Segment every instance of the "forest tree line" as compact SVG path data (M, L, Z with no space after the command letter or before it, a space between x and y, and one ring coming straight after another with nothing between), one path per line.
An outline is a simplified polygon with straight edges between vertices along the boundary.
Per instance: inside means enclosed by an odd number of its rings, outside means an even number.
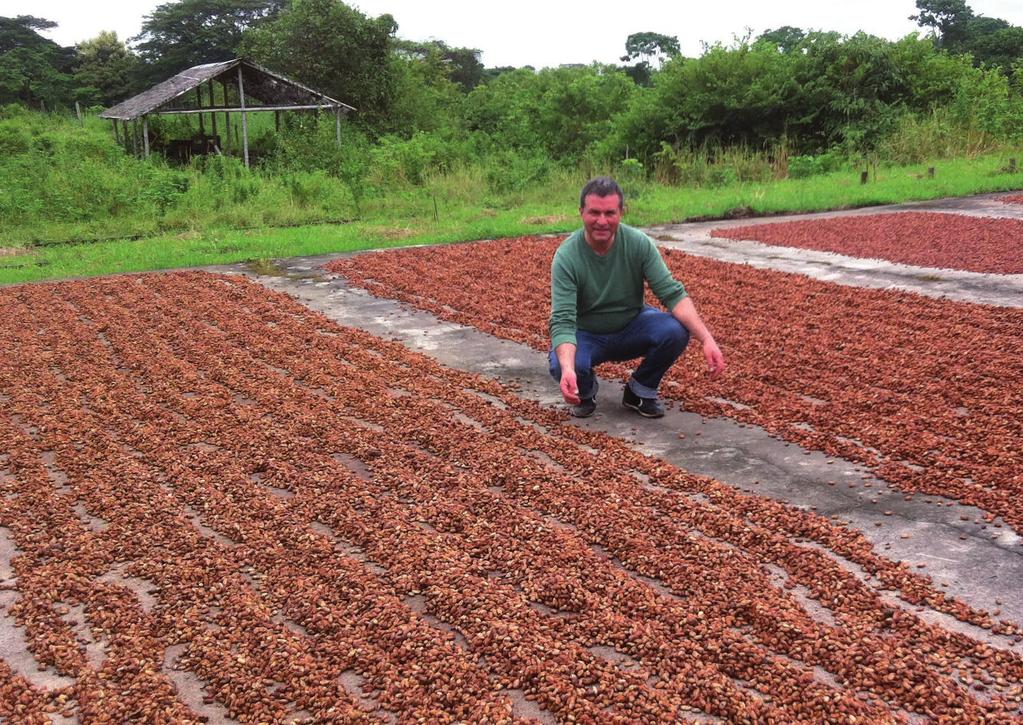
M1015 143L1023 132L1023 29L1003 20L975 14L963 0L917 0L916 20L923 32L892 41L862 33L849 36L786 26L724 44L706 45L697 56L682 54L677 38L648 31L624 38L621 65L577 65L540 69L483 67L478 49L401 39L393 16L370 17L338 0L182 0L161 5L145 18L140 35L126 41L107 31L74 47L62 47L41 35L55 23L31 16L0 18L0 103L45 110L112 105L193 65L244 56L358 108L350 122L365 144L389 145L433 165L503 155L521 165L540 157L565 162L635 159L642 168L685 168L679 159L696 149L779 149L786 154L864 156L906 135L930 139L967 133Z

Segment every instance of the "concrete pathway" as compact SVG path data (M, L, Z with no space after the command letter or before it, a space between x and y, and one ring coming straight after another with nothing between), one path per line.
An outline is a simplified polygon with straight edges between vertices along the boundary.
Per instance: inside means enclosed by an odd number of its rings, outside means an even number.
M853 257L827 252L769 245L764 243L711 237L711 230L763 223L773 223L911 211L951 213L975 216L1023 219L1023 205L1009 205L996 200L1004 194L966 198L929 201L843 211L685 224L662 225L646 228L647 232L664 246L700 256L731 262L801 274L822 280L849 286L905 290L928 296L1010 307L1023 307L1023 275L986 274L941 268L920 267L881 260ZM1019 252L1023 256L1023 237Z

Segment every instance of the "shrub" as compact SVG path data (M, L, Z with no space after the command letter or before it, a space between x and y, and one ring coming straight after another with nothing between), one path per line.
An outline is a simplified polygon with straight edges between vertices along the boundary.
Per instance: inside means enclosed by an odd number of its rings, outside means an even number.
M32 148L32 138L26 129L17 121L0 121L0 158L27 153Z
M827 154L813 155L792 156L788 157L788 176L794 179L805 178L825 174L839 169L844 161L840 154L832 152Z

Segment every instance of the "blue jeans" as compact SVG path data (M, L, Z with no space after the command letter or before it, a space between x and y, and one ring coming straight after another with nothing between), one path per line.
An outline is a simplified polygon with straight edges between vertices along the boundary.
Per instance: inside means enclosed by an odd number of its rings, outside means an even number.
M602 363L612 361L625 361L643 356L641 364L634 372L628 384L633 393L642 398L656 398L659 385L664 375L685 349L690 337L688 330L669 313L647 306L620 332L605 334L597 334L578 329L575 364L580 399L596 397L597 381L592 368ZM561 368L556 353L553 349L549 354L550 374L560 384Z

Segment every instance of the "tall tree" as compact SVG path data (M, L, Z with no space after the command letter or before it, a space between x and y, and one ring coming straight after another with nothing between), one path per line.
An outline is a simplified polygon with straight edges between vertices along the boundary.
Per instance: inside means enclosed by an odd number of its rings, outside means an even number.
M1023 59L1023 28L1013 25L1002 19L978 15L962 0L917 0L916 5L920 12L909 17L923 27L930 27L937 33L939 47L954 53L970 53L976 64L1002 68L1006 75L1011 75L1016 64Z
M129 96L132 91L131 83L139 62L138 58L117 37L114 31L103 31L94 38L84 41L77 46L74 75L76 98L88 104L97 103L110 106Z
M649 86L654 68L651 62L655 60L659 67L665 60L677 57L681 54L679 42L677 36L670 36L648 31L630 34L626 41L626 54L619 59L624 62L639 61L633 65L624 67L626 72L638 85Z
M185 69L200 64L228 60L235 57L244 32L278 15L288 0L179 0L158 5L144 20L141 33L131 39L144 63L141 81L146 85L161 81Z
M800 28L792 26L783 26L775 29L766 31L755 40L776 47L781 53L790 53L797 49L807 37L807 33Z
M50 40L41 36L37 31L56 27L57 23L36 17L23 15L15 18L0 17L0 103L20 102L27 105L51 107L69 101L71 82L70 73L74 50L62 47Z
M968 23L974 18L974 13L964 0L916 0L916 6L919 11L916 15L912 15L908 18L915 21L922 27L930 27L938 33L940 47L955 52L961 51L966 40Z
M458 85L467 93L481 83L484 77L484 67L480 60L481 50L472 48L452 47L439 40L420 42L400 40L396 42L396 47L401 54L412 59L429 61L432 57L436 57L445 65L447 78Z
M626 55L621 58L622 61L631 61L641 58L647 60L656 59L659 63L666 59L675 57L681 54L678 38L654 32L641 32L629 35L626 41Z
M303 82L358 109L360 119L372 125L383 122L392 101L397 72L392 51L397 24L389 13L373 19L337 0L294 0L293 4L276 18L264 23L246 33L241 49L242 53L267 66Z

